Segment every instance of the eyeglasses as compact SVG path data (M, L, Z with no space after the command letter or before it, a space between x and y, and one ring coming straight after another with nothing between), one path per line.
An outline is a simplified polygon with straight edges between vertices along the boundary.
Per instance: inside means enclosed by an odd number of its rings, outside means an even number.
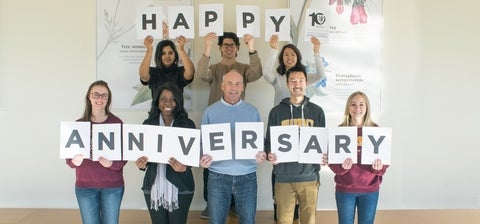
M97 92L92 92L91 95L94 99L98 99L101 98L102 100L106 100L108 99L109 95L110 94L106 93L101 94Z
M226 43L222 43L224 44L220 45L224 48L232 48L236 47L236 44L234 43L228 43L230 44Z
M175 99L173 98L168 98L170 99L164 98L160 98L160 102L165 103L175 103Z

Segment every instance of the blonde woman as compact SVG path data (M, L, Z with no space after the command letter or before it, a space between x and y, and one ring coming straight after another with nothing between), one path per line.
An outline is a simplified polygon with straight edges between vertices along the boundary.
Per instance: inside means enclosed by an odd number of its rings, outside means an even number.
M358 209L358 224L373 224L379 195L379 188L388 165L384 165L380 159L376 159L371 165L361 165L362 135L362 126L369 126L378 127L378 125L372 120L369 99L365 93L358 91L350 95L346 103L343 121L339 126L354 126L358 127L358 131L357 164L353 164L352 159L348 158L341 164L329 164L330 169L335 173L336 191L335 195L336 199L337 209L339 224L353 224L354 222L356 209Z

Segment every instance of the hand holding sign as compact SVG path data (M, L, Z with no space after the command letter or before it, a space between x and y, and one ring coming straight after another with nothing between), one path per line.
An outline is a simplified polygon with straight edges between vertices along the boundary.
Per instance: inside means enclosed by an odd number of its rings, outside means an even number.
M256 155L255 160L256 158L257 163L260 163L266 160L266 153L262 151L259 151Z
M154 38L150 35L149 35L145 37L144 42L144 46L146 47L147 51L153 52L153 46Z
M76 155L72 158L72 162L76 167L77 165L77 167L81 165L83 161L83 157L84 158L82 154L78 154Z
M205 46L203 54L206 57L210 57L212 45L214 40L218 38L217 37L216 33L212 32L209 32L204 38L204 44Z
M98 160L101 165L106 168L110 168L113 164L113 161L107 159L103 157L99 157L99 159Z
M379 159L375 159L375 160L372 165L372 168L377 171L382 170L383 166L382 161Z
M272 49L273 49L277 50L278 48L278 42L279 38L278 35L274 34L270 37L269 44Z
M177 172L185 172L187 168L186 166L174 158L173 157L169 159L169 163L172 168Z
M138 168L141 169L145 169L148 162L148 158L145 156L141 156L141 157L137 159L135 163Z
M244 41L247 46L249 50L249 52L253 52L255 50L254 45L254 38L255 40L254 36L253 36L249 34L245 34L243 37Z
M213 157L207 154L206 154L202 156L200 161L200 165L205 168L211 167L210 166L213 161Z
M348 170L350 170L351 169L353 164L353 160L351 158L347 158L342 164L342 168Z

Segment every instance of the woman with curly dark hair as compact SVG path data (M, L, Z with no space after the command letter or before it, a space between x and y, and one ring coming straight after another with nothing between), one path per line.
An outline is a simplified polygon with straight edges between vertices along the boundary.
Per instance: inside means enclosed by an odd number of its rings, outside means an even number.
M143 156L139 158L136 162L137 167L141 170L146 171L142 188L151 218L152 224L163 224L170 223L181 224L187 222L188 212L193 198L194 188L194 182L191 167L184 165L174 158L170 158L169 164L164 164L148 162L148 158ZM195 128L194 122L189 117L183 106L183 95L178 87L174 83L167 82L159 87L152 102L152 108L149 117L142 123L148 125L154 125L170 127Z

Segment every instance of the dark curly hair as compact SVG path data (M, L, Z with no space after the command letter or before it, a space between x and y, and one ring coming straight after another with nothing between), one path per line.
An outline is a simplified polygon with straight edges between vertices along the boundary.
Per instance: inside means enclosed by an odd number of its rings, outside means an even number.
M224 31L223 36L219 36L218 39L218 46L221 46L223 44L223 40L226 38L232 39L237 47L240 46L239 38L238 38L236 34L232 32L225 32Z
M159 105L160 97L161 93L166 90L172 92L173 97L175 102L175 107L172 112L174 116L174 119L178 120L182 120L188 118L188 114L184 108L184 101L183 94L178 86L173 83L169 82L167 82L163 84L155 91L153 100L152 101L151 109L148 120L149 119L153 119L159 117L161 112L158 106Z

